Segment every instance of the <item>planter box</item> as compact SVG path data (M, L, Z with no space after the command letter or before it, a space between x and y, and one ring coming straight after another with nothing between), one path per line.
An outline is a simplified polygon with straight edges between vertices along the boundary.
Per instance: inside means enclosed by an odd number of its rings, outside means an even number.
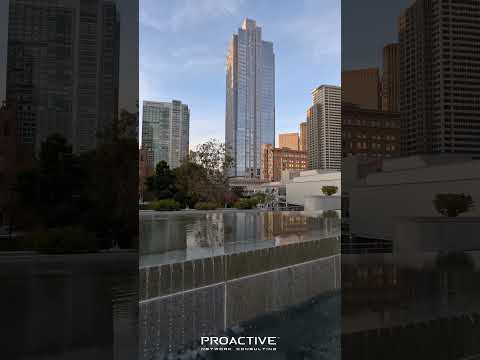
M331 195L333 196L326 196L319 195L315 196L305 196L304 207L305 211L316 211L323 210L321 211L337 210L341 210L341 196Z

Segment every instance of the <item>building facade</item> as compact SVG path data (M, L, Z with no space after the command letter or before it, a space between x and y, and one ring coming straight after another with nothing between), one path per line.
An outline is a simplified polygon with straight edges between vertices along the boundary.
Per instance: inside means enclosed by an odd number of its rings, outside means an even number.
M303 151L307 151L308 147L307 145L308 143L307 137L308 131L307 126L307 122L301 122L300 125L300 150Z
M262 147L261 176L262 179L268 181L280 181L282 176L282 171L287 170L307 170L307 156L306 152L292 149L286 147L282 148L275 148L269 144L264 144Z
M379 69L377 68L367 68L365 69L358 69L343 71L341 75L342 79L342 102L354 104L362 108L376 110L381 109L381 98L380 91L381 87Z
M425 245L430 244L433 248L441 244L444 238L449 238L450 243L467 246L467 237L471 239L473 235L479 233L473 228L457 223L469 217L474 217L471 222L479 226L478 217L480 212L476 207L459 217L443 218L452 223L457 222L456 228L448 231L445 222L441 225L442 220L432 202L438 193L458 193L459 188L463 192L470 195L475 199L480 198L480 189L478 185L480 178L480 164L465 154L432 154L388 159L382 159L381 167L368 174L364 174L364 178L349 188L349 200L350 228L352 235L362 238L389 240L394 239L397 228L400 223L416 218L426 224L431 221L436 222L435 229L424 227L421 233ZM410 236L405 236L398 243L394 241L395 246L410 242ZM412 235L407 232L408 227L403 225L404 234ZM441 234L442 229L447 233ZM433 234L437 235L431 240Z
M341 98L341 87L328 85L322 85L312 91L313 104L307 111L307 127L308 133L307 137L308 145L308 169L319 169L340 170L341 166Z
M283 133L279 134L279 142L278 147L281 148L287 148L293 150L299 151L300 149L300 143L299 134L297 133Z
M382 85L382 92L381 96L382 100L382 111L397 112L399 111L400 74L399 53L399 47L398 43L393 43L385 46L383 50L383 62Z
M8 104L15 104L17 124L17 137L20 144L33 146L38 151L41 143L53 132L59 133L67 139L76 153L93 149L96 145L98 136L111 127L112 122L118 115L119 57L119 16L115 5L112 1L94 0L60 0L56 1L14 0L9 4L8 59L8 69L6 95Z
M344 104L342 107L342 157L360 154L369 157L386 157L399 156L400 152L400 113L363 109L350 104Z
M182 161L187 158L189 149L189 132L190 112L188 106L177 100L170 102L163 102L143 101L142 129L142 148L147 151L148 161L154 168L159 161L166 161L171 168L175 168L181 165Z
M5 105L0 107L0 227L9 223L9 203L13 194L13 185L16 179L16 170L17 151L16 136L15 131L16 125L14 108L10 108Z
M229 45L226 61L226 107L225 130L225 143L235 162L230 172L232 177L261 177L261 144L268 144L275 145L275 66L273 44L262 40L261 28L257 26L255 21L246 18L238 30L238 34L234 34Z
M309 205L313 203L317 203L317 206L323 198L323 209L317 207L316 210L340 210L340 195L342 191L341 171L325 170L310 170L306 171L303 171L297 176L290 181L286 183L286 194L287 204L304 206L306 211L312 209ZM325 196L322 191L322 186L334 186L337 188L337 192L331 196ZM326 199L328 203L324 203ZM330 203L331 200L334 204Z
M405 155L436 153L480 154L480 108L478 100L480 96L480 58L479 54L480 30L480 1L440 1L418 0L403 12L399 19L400 86L401 138L401 152Z

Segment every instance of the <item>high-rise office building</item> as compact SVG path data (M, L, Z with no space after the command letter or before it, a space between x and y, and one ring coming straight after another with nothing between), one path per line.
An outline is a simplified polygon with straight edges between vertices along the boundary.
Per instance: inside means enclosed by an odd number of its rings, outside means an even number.
M382 110L390 112L398 112L399 110L400 75L399 54L399 47L398 43L393 43L385 46L383 50L383 61L382 84L381 99L382 97Z
M171 168L175 168L181 165L181 162L188 156L189 146L189 130L190 114L188 106L174 99L172 102L163 102L143 101L142 131L142 147L147 157L146 162L154 167L162 160L167 162Z
M12 190L12 186L15 182L16 172L16 152L17 148L16 143L15 129L16 125L15 116L15 112L13 108L9 108L5 105L0 107L0 226L8 224L9 219L7 215L8 211L4 211L8 205L9 194Z
M307 136L308 132L307 128L307 124L306 122L302 122L301 124L300 122L300 150L303 151L307 151L308 148L307 143Z
M309 169L325 169L340 170L341 166L341 88L336 86L322 85L312 91L313 105L307 110L308 146L308 165Z
M299 151L300 149L300 141L298 133L282 133L280 134L279 135L279 142L278 147L281 148L287 148L293 150Z
M26 0L11 0L9 6L7 85L6 92L7 103L15 105L17 124L17 141L23 145L33 145L37 152L42 141L52 133L60 133L71 143L75 152L90 150L96 146L98 135L105 132L118 115L119 57L119 16L114 2L101 0L64 0L48 1Z
M275 66L273 44L262 40L262 30L253 20L245 19L238 30L238 34L234 34L229 45L226 61L226 98L225 139L226 145L235 161L235 165L231 168L230 175L253 178L260 178L261 156L261 145L266 144L275 145Z
M480 1L441 1L417 0L404 11L399 19L400 85L401 141L401 154L408 155L426 153L455 153L480 154L480 108L478 99L480 98L480 58L479 54L480 32Z
M356 105L364 109L378 110L381 109L381 102L380 91L381 87L380 82L380 77L378 68L367 68L365 69L357 69L345 71L342 71L341 77L342 85L342 102Z

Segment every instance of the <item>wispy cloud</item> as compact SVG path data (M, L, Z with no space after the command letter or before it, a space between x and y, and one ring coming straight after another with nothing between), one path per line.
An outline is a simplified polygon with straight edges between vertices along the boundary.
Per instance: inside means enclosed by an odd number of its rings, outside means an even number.
M213 18L221 17L227 15L233 15L239 12L244 0L178 0L174 2L170 8L154 6L154 3L158 3L157 0L143 0L145 4L142 4L140 11L140 24L146 26L150 27L159 31L177 31L183 28L198 26L199 24L207 22ZM156 11L149 11L156 8Z
M211 68L216 69L225 62L224 56L219 56L207 54L193 54L186 56L176 56L171 53L162 58L153 59L145 57L140 60L140 70L146 72L149 76L156 75L165 75L170 77L175 74L185 73L191 71L197 72L202 71L207 71Z
M263 29L263 35L266 40L273 41L276 54L276 124L277 132L297 130L299 122L305 118L305 111L310 102L310 90L322 83L337 83L336 67L340 73L340 2L336 0L298 0L292 1L256 0L142 0L140 12L140 98L162 101L169 101L174 98L180 100L189 105L191 111L190 142L193 146L212 137L224 140L225 92L225 58L228 41L246 16L255 19Z
M325 56L330 56L337 57L340 62L341 48L341 25L339 12L334 9L320 14L309 14L299 18L295 18L285 24L284 31L297 39L306 51L312 55L313 59L316 63L321 63L325 61Z

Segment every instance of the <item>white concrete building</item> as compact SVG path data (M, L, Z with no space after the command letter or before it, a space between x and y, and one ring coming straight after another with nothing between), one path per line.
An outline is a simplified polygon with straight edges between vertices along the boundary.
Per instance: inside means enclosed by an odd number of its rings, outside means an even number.
M471 195L477 206L469 212L459 215L462 217L480 217L480 162L465 157L436 155L429 156L415 156L393 159L383 160L381 171L371 173L356 181L352 177L351 171L349 171L348 188L348 193L350 233L354 236L364 238L388 240L394 240L398 236L405 238L406 230L408 234L423 232L426 237L428 224L440 221L451 223L458 219L458 226L466 221L459 218L447 218L440 215L435 208L433 202L437 193L463 193ZM413 230L412 226L413 222L417 224ZM350 166L349 170L353 170L354 166Z
M294 178L286 184L286 194L287 204L304 206L306 210L335 210L340 209L341 179L341 174L339 171L325 170L310 170L300 172L300 176ZM337 193L331 196L325 196L322 191L322 186L335 186L338 188Z

